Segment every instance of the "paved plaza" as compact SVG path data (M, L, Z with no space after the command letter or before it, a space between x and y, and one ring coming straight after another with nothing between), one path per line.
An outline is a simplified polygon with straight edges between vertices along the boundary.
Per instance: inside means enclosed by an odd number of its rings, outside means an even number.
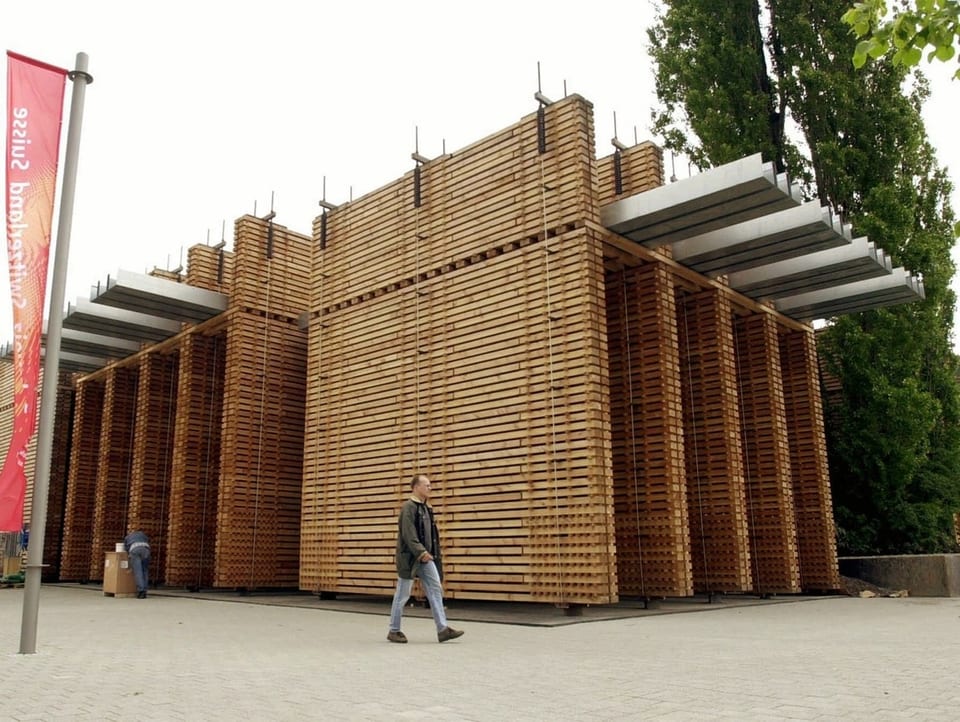
M385 642L389 599L377 600L362 611L338 611L334 602L319 608L226 597L153 594L145 600L104 597L97 587L45 585L42 589L37 654L18 655L23 589L0 589L0 720L624 720L784 720L955 720L960 718L960 599L834 597L676 608L686 613L614 614L569 618L552 609L558 624L480 622L497 617L497 605L448 604L450 623L467 631L463 638L440 645L425 610L412 610L403 627L411 643L400 645Z

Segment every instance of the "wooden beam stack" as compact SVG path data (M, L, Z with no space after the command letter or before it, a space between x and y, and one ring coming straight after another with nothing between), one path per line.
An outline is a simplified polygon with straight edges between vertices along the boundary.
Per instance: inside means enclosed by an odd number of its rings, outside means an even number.
M139 369L135 367L110 367L106 374L106 378L97 470L89 575L89 579L102 579L105 552L113 550L115 543L123 540L128 531L128 518Z
M598 160L598 201L601 206L606 205L616 200L659 187L664 185L663 150L649 140L620 151L620 192L617 194L616 171L616 154L607 156Z
M700 592L743 592L751 589L747 519L733 330L733 316L729 296L720 288L682 295L678 298L680 350L682 366L688 504L695 591Z
M232 287L235 253L199 244L188 248L188 262L185 282L190 285L218 292L224 293Z
M619 589L621 596L690 596L693 590L686 482L679 344L673 275L662 263L651 263L607 273L606 286L610 372L610 410L613 444L613 469Z
M64 518L63 547L60 569L61 581L89 579L100 450L100 434L104 403L105 383L100 379L87 381L80 379L76 385L76 399Z
M812 330L802 331L782 329L779 338L787 424L790 431L789 437L794 503L796 519L801 587L806 591L839 590L840 584L836 546L836 532L833 514L815 341Z
M69 372L61 372L56 392L56 406L51 454L43 562L45 566L43 573L43 579L56 580L59 576L69 467L74 405L74 392L72 376Z
M771 314L752 314L735 320L736 348L748 524L752 565L753 590L760 594L800 592L800 583L797 552L797 536L792 484L790 456L777 323Z
M166 558L167 534L175 416L177 400L178 354L147 353L141 359L135 411L134 440L132 453L128 528L142 530L150 538L152 570L155 581L162 581Z
M187 333L180 344L177 389L177 404L173 435L167 541L167 555L163 574L167 584L196 588L213 585L218 492L220 473L222 407L225 358L225 332L212 334Z
M544 109L546 153L539 154L536 114L459 152L436 160L328 216L326 250L314 255L308 363L307 430L304 453L303 534L300 587L309 590L389 593L395 581L393 558L398 506L409 493L408 478L418 470L432 475L445 549L445 587L451 598L547 600L559 604L616 600L616 578L610 462L601 236L583 225L597 218L590 104L573 96Z
M270 222L247 216L237 220L234 270L227 330L221 454L216 543L215 587L297 587L300 549L300 518L306 366L306 334L298 328L297 317L308 305L311 240Z

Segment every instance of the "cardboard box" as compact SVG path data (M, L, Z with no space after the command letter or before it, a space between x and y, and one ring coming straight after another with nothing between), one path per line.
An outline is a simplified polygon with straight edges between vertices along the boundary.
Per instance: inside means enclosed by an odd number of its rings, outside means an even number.
M21 558L18 556L13 556L11 557L3 557L3 563L2 576L10 576L19 573L21 570Z
M107 552L105 555L103 585L103 594L118 597L135 596L137 589L134 575L130 565L127 552Z

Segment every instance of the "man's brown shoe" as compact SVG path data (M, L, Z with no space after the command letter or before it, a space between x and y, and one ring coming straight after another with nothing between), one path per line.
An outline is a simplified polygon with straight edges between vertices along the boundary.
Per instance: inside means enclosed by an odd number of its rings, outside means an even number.
M388 641L396 643L407 643L408 640L402 631L389 631L387 637Z
M440 643L457 638L463 635L464 631L456 630L448 626L439 632L438 633L438 640Z

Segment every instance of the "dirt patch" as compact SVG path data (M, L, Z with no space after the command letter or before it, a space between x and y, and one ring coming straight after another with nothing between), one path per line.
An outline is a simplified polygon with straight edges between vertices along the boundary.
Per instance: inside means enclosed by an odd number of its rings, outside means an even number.
M909 596L908 590L896 590L878 586L864 580L841 575L841 583L843 591L849 596L858 597L868 597L872 596L883 597L904 597Z

